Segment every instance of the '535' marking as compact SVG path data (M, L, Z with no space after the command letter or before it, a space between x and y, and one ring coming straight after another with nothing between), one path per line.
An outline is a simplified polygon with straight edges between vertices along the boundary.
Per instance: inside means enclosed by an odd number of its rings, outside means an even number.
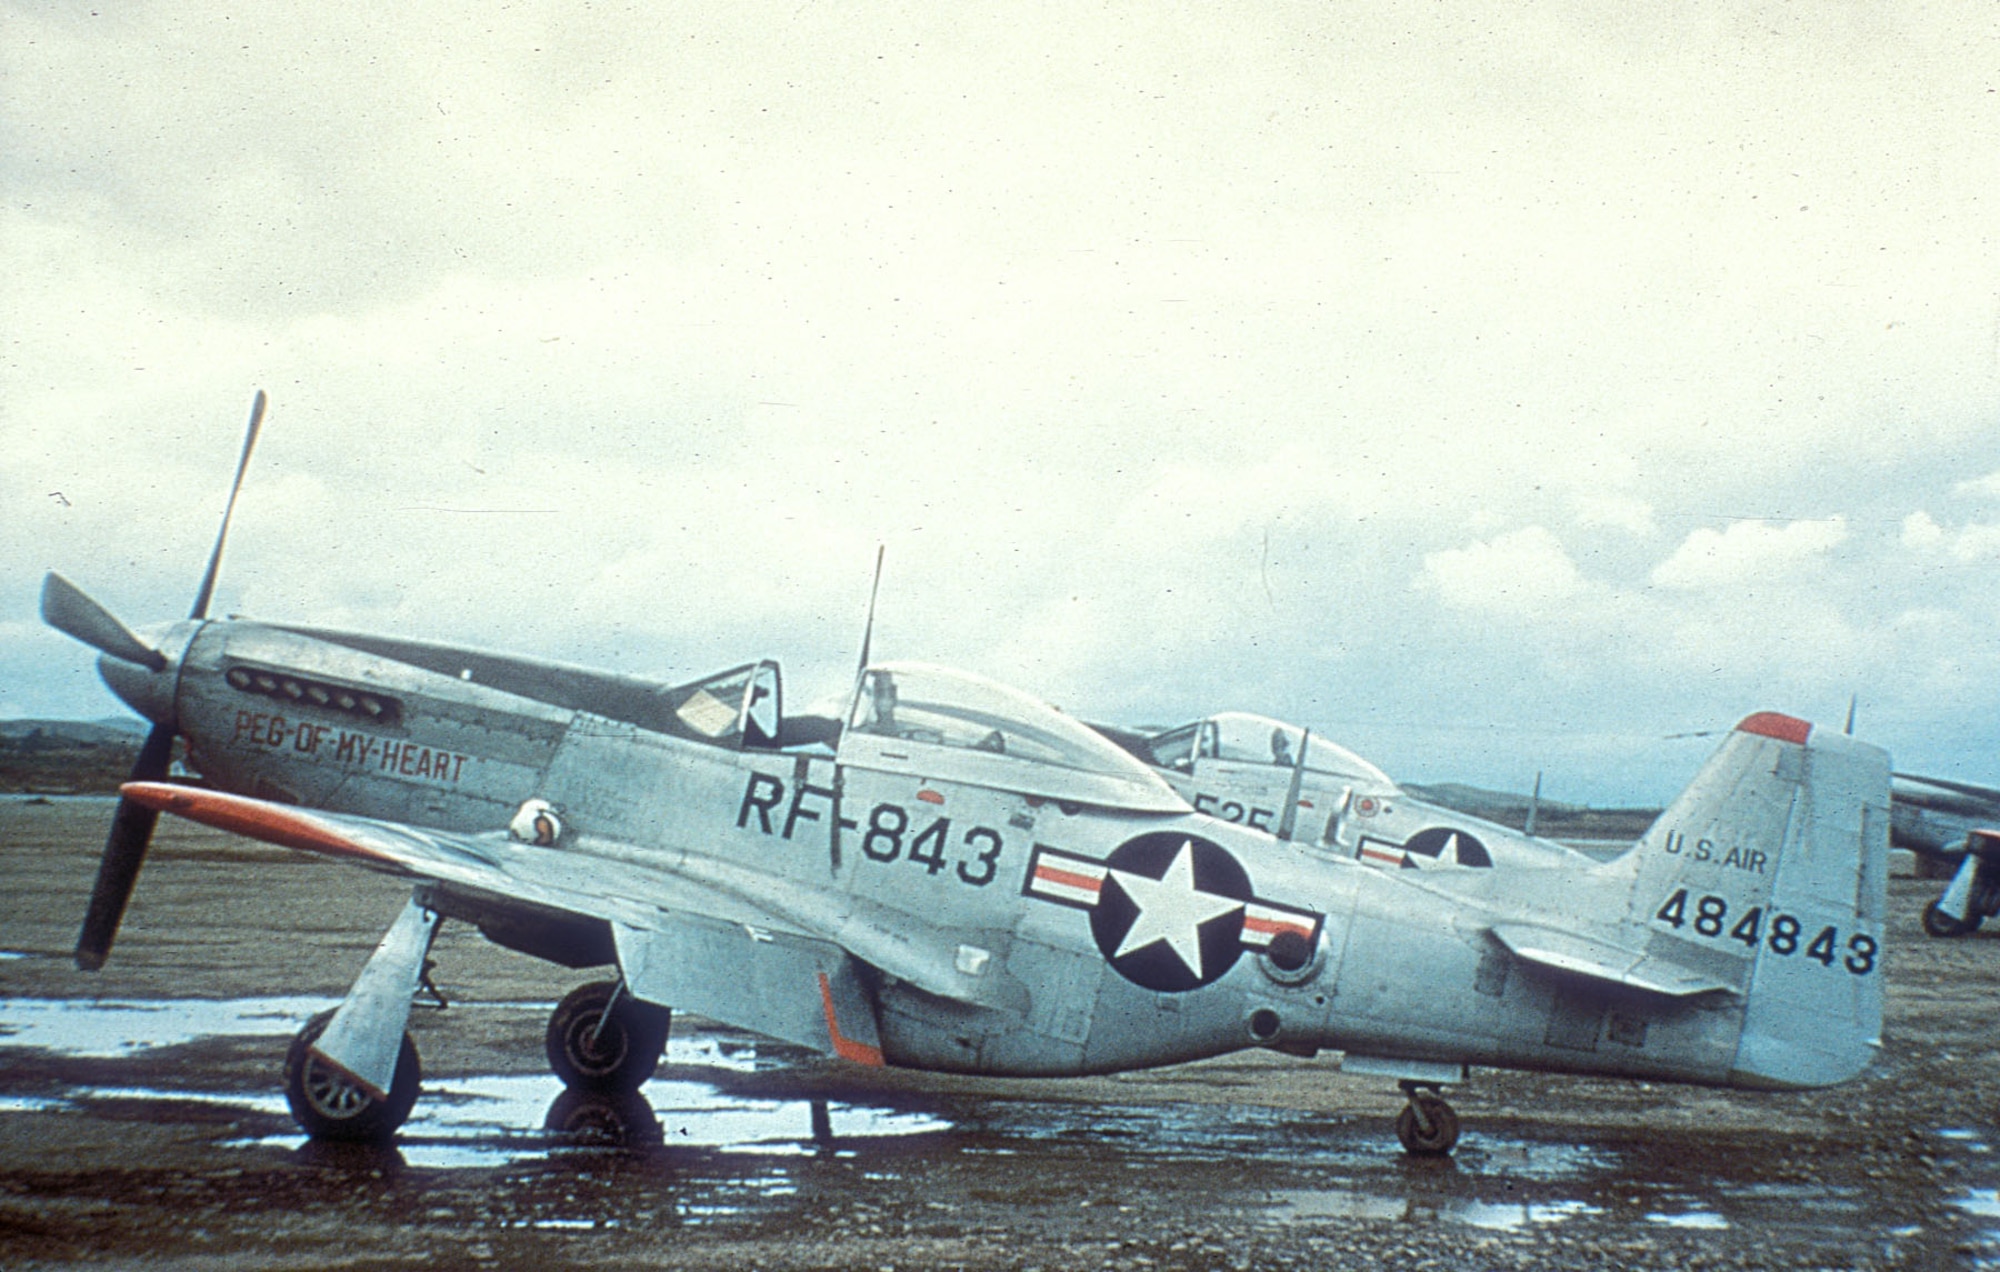
M1770 913L1767 925L1765 907L1754 906L1731 919L1729 904L1724 898L1707 894L1691 900L1689 889L1682 887L1669 896L1656 913L1653 920L1677 931L1690 926L1696 936L1740 942L1754 953L1760 945L1782 958L1799 953L1805 930L1799 918L1783 912ZM1876 968L1878 949L1875 939L1864 933L1853 933L1842 946L1837 927L1828 924L1804 946L1804 956L1830 969L1838 961L1852 974L1863 977Z

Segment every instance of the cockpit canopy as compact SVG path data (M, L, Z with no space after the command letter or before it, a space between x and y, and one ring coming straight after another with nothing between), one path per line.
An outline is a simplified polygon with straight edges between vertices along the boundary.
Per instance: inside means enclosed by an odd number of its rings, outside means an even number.
M1191 773L1197 761L1207 759L1278 766L1289 769L1295 765L1303 740L1306 770L1366 783L1371 787L1393 787L1393 781L1376 766L1343 747L1315 734L1307 738L1303 729L1269 717L1245 712L1223 712L1193 723L1152 735L1143 741L1156 766Z
M986 786L1059 800L1142 811L1185 812L1189 807L1162 779L1095 730L1025 694L969 673L925 664L897 662L869 667L837 752L842 764Z

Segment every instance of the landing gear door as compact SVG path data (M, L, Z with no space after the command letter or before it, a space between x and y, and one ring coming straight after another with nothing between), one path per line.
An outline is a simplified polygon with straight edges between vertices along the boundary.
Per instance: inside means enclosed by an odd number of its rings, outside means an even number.
M740 710L738 729L744 748L767 749L778 746L782 709L779 667L775 662L765 660L756 665L747 684Z

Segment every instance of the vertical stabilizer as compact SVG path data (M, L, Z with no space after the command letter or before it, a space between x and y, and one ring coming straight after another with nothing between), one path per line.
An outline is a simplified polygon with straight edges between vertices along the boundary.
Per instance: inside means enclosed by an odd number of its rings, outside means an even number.
M1829 1085L1858 1075L1878 1050L1882 1011L1882 924L1885 907L1889 786L1889 758L1881 749L1773 712L1747 717L1631 852L1636 865L1630 918L1648 930L1648 954L1686 968L1700 968L1744 999L1743 1028L1729 1079L1732 1085L1784 1088Z

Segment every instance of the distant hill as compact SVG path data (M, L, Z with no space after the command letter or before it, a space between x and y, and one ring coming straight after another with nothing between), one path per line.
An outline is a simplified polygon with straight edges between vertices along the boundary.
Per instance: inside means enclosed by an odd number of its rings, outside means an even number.
M112 794L128 776L145 737L147 726L137 719L115 718L93 721L33 719L0 720L0 791L49 794Z
M89 721L38 719L18 719L0 720L0 741L16 742L38 734L48 741L75 744L115 744L128 741L136 744L142 742L149 727L143 722L132 717L107 717Z

